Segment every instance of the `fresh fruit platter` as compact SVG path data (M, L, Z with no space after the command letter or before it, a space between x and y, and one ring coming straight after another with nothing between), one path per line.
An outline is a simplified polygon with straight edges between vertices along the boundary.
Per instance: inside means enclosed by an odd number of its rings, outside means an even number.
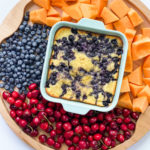
M0 36L0 81L0 112L8 124L18 136L35 149L40 150L51 150L56 149L67 150L82 150L86 149L99 150L105 150L109 149L120 150L126 149L137 142L141 138L150 130L149 124L150 110L149 106L150 102L150 16L150 12L144 4L138 0L32 0L21 0L6 18L0 28L1 35ZM41 77L46 54L46 50L50 33L54 25L59 22L64 21L76 23L83 18L87 18L103 22L106 29L119 31L126 36L128 43L128 49L124 75L120 91L120 95L117 106L112 110L108 112L102 112L91 110L84 115L68 112L64 109L62 104L49 101L42 96L40 88ZM49 64L49 74L47 75L47 81L45 87L50 96L76 101L80 101L101 107L111 105L115 90L118 76L119 76L118 70L123 51L120 39L113 36L100 35L65 27L60 29L58 38L54 41L52 57ZM60 57L61 53L65 54ZM60 76L61 74L66 77Z

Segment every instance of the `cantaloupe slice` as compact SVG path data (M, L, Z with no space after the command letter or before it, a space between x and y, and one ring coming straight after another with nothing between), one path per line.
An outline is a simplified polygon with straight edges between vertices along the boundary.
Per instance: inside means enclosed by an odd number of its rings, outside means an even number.
M91 0L79 0L80 3L84 3L89 4L91 3Z
M41 8L41 9L31 11L30 14L30 21L34 23L45 24L46 24L47 10L45 8Z
M105 24L105 28L110 30L114 30L113 24L111 23L106 25Z
M142 31L142 35L145 37L150 37L150 28L142 28L141 31Z
M129 11L129 7L127 6L123 0L114 0L109 4L109 8L120 18L124 17L128 12Z
M132 103L129 93L124 93L124 94L120 96L117 106L125 108L132 109Z
M33 2L41 7L42 7L48 10L50 9L50 0L33 0Z
M150 88L147 84L144 88L145 89L143 89L139 92L137 96L140 97L147 96L149 104L150 104Z
M133 42L135 42L142 39L143 37L143 35L142 34L139 34L135 35Z
M61 21L61 17L47 17L46 20L46 25L50 26L51 27L58 22Z
M64 12L65 12L72 18L76 20L79 20L83 17L79 4L72 4L74 5L70 5L66 7L64 7L62 8Z
M133 62L131 52L131 42L128 42L128 50L127 57L126 61L125 72L132 72L133 68Z
M146 57L143 64L143 68L150 68L150 55Z
M127 76L123 78L121 87L121 91L119 92L123 93L131 91L130 90L128 78Z
M143 81L142 67L141 66L137 68L135 70L129 74L128 78L130 83L132 83L138 85L142 85L143 84L142 79Z
M95 19L96 18L98 14L97 7L94 5L88 4L80 3L80 8L82 12L84 18Z
M150 68L143 68L144 77L146 78L150 78Z
M64 21L71 21L72 18L66 13L63 11L62 14L61 20Z
M98 16L96 17L101 17L101 13L103 9L103 8L107 6L108 0L91 0L91 4L95 5L97 8L98 12Z
M134 27L138 26L138 25L142 24L143 20L139 14L132 8L131 7L128 13L129 18L131 21Z
M105 24L109 24L114 22L120 19L111 11L111 10L106 7L104 7L101 13L101 17L103 18Z
M120 20L115 22L114 25L115 29L119 31L124 33L126 29L134 29L134 28L131 22L128 17L129 16L126 16L120 19Z
M129 86L130 84L130 89L133 96L136 97L137 95L145 86L143 85L139 86L141 85L137 85L130 83Z
M60 15L58 11L52 7L51 7L48 12L47 16L50 17L59 17Z
M143 78L144 83L150 86L150 78Z
M132 56L134 61L140 59L141 59L149 55L150 55L150 38L142 38L141 40L137 41L132 44Z
M136 33L136 30L130 29L126 29L125 31L125 35L129 42L132 43Z
M148 106L148 101L146 96L142 97L141 97L133 99L133 111L135 112L139 112L144 113L146 110Z
M68 6L68 4L63 0L49 0L51 1L51 5L56 7L60 7L60 8Z

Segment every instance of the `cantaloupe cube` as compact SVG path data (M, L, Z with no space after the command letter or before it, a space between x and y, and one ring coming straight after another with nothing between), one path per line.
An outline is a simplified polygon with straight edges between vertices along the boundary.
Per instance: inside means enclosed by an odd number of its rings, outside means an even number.
M80 3L90 4L91 2L91 0L79 0Z
M51 7L48 12L47 16L50 17L59 17L61 15L59 13L55 8Z
M150 86L150 78L143 78L144 83Z
M129 42L132 43L136 33L136 30L130 29L126 29L125 31L125 35Z
M56 7L60 7L60 8L68 6L68 4L63 0L49 0L51 1L51 5Z
M148 106L148 101L146 96L142 97L141 97L133 99L133 111L135 112L139 112L144 113L146 110Z
M70 5L62 8L64 12L65 12L72 18L76 20L80 20L83 16L81 11L80 6L79 4L72 4L74 5Z
M137 41L132 44L132 56L134 61L139 60L137 59L141 59L149 55L150 55L150 38L142 38L141 40Z
M143 68L144 77L146 78L150 78L150 68Z
M139 92L137 96L139 97L146 96L147 96L147 98L150 105L150 88L147 84L144 88L145 89L143 89Z
M123 78L121 87L121 91L119 92L123 93L131 91L130 90L128 78L127 76Z
M103 19L105 24L109 24L114 22L120 19L111 11L111 10L106 7L104 7L102 11L101 16Z
M133 62L131 52L131 42L128 42L128 50L127 57L126 61L125 72L132 72L133 70Z
M130 84L130 89L133 96L136 97L139 92L146 86L142 85L137 85L130 83L129 86Z
M133 42L135 42L142 39L143 37L143 35L142 34L139 34L135 35Z
M46 20L46 25L50 26L51 27L58 22L61 21L61 17L47 17Z
M45 24L46 24L47 10L45 8L41 8L41 9L31 11L30 14L30 21L34 23Z
M114 25L115 29L123 33L124 33L126 29L134 29L134 28L131 22L128 17L129 16L126 16L120 19L120 20L115 22Z
M123 16L127 15L128 11L129 11L129 7L127 6L123 0L114 0L109 4L109 8L120 18L125 17Z
M132 8L131 7L128 13L129 18L131 21L134 27L138 26L138 25L142 24L143 20L141 17L142 16L138 16L140 15Z
M150 55L146 57L144 61L143 68L150 68Z
M48 10L50 9L50 0L33 0L33 2L41 7L42 7Z
M63 11L62 14L61 20L64 21L71 21L72 19L68 14Z
M105 24L105 28L110 30L114 30L113 24L111 23L106 25Z
M150 37L150 28L144 28L140 29L142 30L142 35L145 37Z
M132 109L132 103L129 93L124 93L124 94L120 96L117 106L125 108Z
M84 18L95 19L96 18L98 14L97 7L94 5L88 4L80 3L80 8L82 12Z
M141 66L137 68L135 70L129 74L128 78L130 83L132 83L138 85L142 85L143 84L142 79L143 81L142 67Z

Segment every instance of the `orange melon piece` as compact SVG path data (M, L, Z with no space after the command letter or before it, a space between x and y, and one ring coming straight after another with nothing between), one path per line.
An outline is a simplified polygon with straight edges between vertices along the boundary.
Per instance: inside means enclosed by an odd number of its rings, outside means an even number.
M79 6L79 4L72 4L74 5L67 6L62 8L64 12L65 12L72 18L76 20L80 20L83 16L81 10Z
M142 39L143 37L143 35L142 34L139 34L135 35L133 42L135 42Z
M71 21L72 18L66 13L63 11L62 14L61 20L64 21Z
M143 64L143 68L150 68L150 55L146 57Z
M80 7L84 18L95 19L98 14L97 7L94 5L88 4L80 3Z
M66 2L63 0L49 0L51 1L51 5L57 7L61 8L64 7L68 6Z
M129 93L124 93L124 94L120 96L117 106L125 108L132 109L132 104L131 99Z
M144 83L150 86L150 78L143 78Z
M120 19L111 11L111 10L106 7L104 7L102 11L101 16L103 19L105 24L109 24L114 22Z
M132 43L133 40L135 36L136 32L136 30L130 29L126 29L125 31L125 35L128 40L128 41Z
M31 11L30 14L30 21L34 23L45 24L46 24L47 10L45 8L41 8L41 9Z
M91 0L91 4L95 5L97 8L98 12L98 16L96 17L101 17L101 13L103 9L103 8L107 6L108 0Z
M130 83L132 83L138 85L142 85L143 84L142 79L143 81L142 75L143 77L142 72L142 67L141 66L137 68L135 70L129 74L128 78Z
M50 17L59 17L60 15L58 11L52 7L51 7L48 12L47 16Z
M111 23L106 25L105 24L105 28L110 30L114 30L113 24Z
M132 8L131 7L128 13L129 18L131 21L134 27L138 26L138 25L142 24L143 20L141 17L142 16L138 16L140 15Z
M51 27L58 22L61 21L61 17L47 17L46 20L46 25L50 26Z
M126 16L120 19L120 20L115 22L114 25L115 29L119 31L124 33L126 29L134 29L134 28L131 22L128 17L129 16Z
M126 61L125 72L132 72L133 68L133 62L131 52L131 44L132 43L128 42L128 50L127 57Z
M65 0L65 2L76 2L78 0Z
M150 78L150 68L143 68L144 77L146 78Z
M91 3L91 0L79 0L80 3L84 3L89 4Z
M132 56L134 61L140 59L141 59L149 55L150 55L150 38L142 38L141 40L137 41L132 44Z
M144 28L140 29L142 30L142 35L146 37L150 37L150 28Z
M150 104L150 88L147 84L145 87L145 88L140 91L137 96L139 97L146 96L147 96L149 104Z
M142 96L144 97L141 97L133 99L133 111L135 112L139 112L144 113L146 110L148 106L148 101L146 96Z
M130 83L129 86L130 84L130 89L133 96L136 97L137 95L145 86L143 85L139 86L141 85L137 85Z
M109 4L109 8L120 18L124 17L128 12L129 11L129 7L127 6L123 0L114 0Z
M123 78L121 87L121 91L119 92L123 93L131 91L130 90L128 78L127 76Z
M48 10L50 9L50 0L33 0L33 2L41 7L42 7Z

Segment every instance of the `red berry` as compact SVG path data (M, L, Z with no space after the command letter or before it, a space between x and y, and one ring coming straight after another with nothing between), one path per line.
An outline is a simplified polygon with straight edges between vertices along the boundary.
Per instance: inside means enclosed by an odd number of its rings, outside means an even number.
M30 91L35 90L37 88L37 84L35 83L31 83L33 84L30 84L28 88L29 88Z
M59 118L61 117L61 113L58 111L54 111L54 117Z
M127 118L124 118L124 123L128 124L129 122L130 124L131 120L129 117L125 117Z
M109 148L105 145L102 145L101 148L101 150L107 150Z
M17 116L15 119L16 123L20 124L19 123L20 119L21 121L20 117Z
M72 146L68 147L68 150L76 150L75 147L76 146Z
M57 122L56 125L56 129L62 129L63 123L61 122Z
M85 125L83 127L84 132L89 133L90 133L91 130L89 126Z
M69 117L66 115L62 115L61 119L64 123L65 122L69 121Z
M40 124L40 119L38 117L34 117L33 120L34 125L37 126Z
M66 138L65 143L67 146L71 146L72 144L72 140L68 139L67 140Z
M104 113L99 113L97 117L99 121L103 121L104 117Z
M117 116L120 116L122 113L122 109L120 108L115 108L114 111Z
M41 135L39 136L39 140L41 143L45 143L47 140L47 136L45 135Z
M93 149L97 148L98 142L94 140L90 142L90 147L95 148Z
M94 136L94 140L99 141L102 137L102 135L98 133L96 134L94 134L93 138Z
M96 123L97 119L97 117L93 117L89 119L89 122L92 124Z
M116 129L118 127L116 122L115 121L111 121L109 125L111 129Z
M51 116L51 117L48 118L51 123L54 123L55 122L55 118Z
M139 118L139 114L137 112L133 112L132 111L131 116L134 120L137 120Z
M131 133L129 131L125 131L124 134L125 139L127 140L131 137Z
M87 146L85 141L82 140L78 142L80 143L78 144L81 149L86 149L86 145Z
M25 109L23 113L23 116L26 117L30 117L31 115L31 111L29 109Z
M25 94L21 94L19 97L19 99L22 99L20 100L25 101L26 97L26 95Z
M39 119L41 119L41 120L46 118L47 115L45 111L40 111L38 114Z
M63 108L63 106L60 110L61 114L66 114L66 112Z
M86 117L82 117L81 119L81 123L84 124L88 124L88 119Z
M35 115L35 113L36 115L38 111L36 107L34 107L31 109L31 113Z
M115 147L116 146L116 142L117 141L113 140L111 142L111 147Z
M135 130L135 123L132 122L127 125L127 126L129 130Z
M32 93L30 92L27 93L27 98L31 99L32 97Z
M74 144L77 144L79 142L80 138L79 136L75 135L72 140Z
M94 132L98 131L99 127L98 123L96 123L91 126L91 130Z
M16 112L17 116L21 117L23 115L23 111L21 110L17 110Z
M103 140L103 141L106 146L110 146L111 144L111 139L109 137L105 137Z
M130 115L131 111L128 109L124 108L123 111L123 115L124 117L128 117Z
M51 102L50 102L46 105L48 105L48 107L54 108L55 107L55 103Z
M124 135L120 134L117 135L117 140L122 143L125 141Z
M33 90L31 93L32 98L37 98L40 93L39 90Z
M88 136L88 140L89 142L93 141L93 136L91 135Z
M105 125L101 123L99 126L99 131L102 132L106 129L106 126Z
M45 132L50 133L51 130L53 130L53 126L51 125L50 124Z
M49 138L47 139L47 143L49 146L53 146L55 143L55 141L51 138Z
M16 116L16 112L13 110L10 111L10 116L13 118L17 117Z
M112 121L112 117L111 114L106 114L105 117L106 121L111 122Z
M116 139L117 135L117 131L115 130L109 130L109 135L111 139Z
M57 135L61 135L63 132L63 130L61 129L56 129L56 133Z
M40 104L37 104L37 109L41 111L44 111L45 107L42 103L38 103Z
M57 138L57 141L60 143L64 143L64 139L63 135L59 135Z
M50 135L51 137L55 137L56 135L56 130L52 130L51 132L50 130Z
M79 124L79 120L77 118L73 118L71 121L71 122L73 126L77 126Z
M2 98L6 100L8 97L11 97L11 94L9 92L5 91L4 91L2 95L4 97Z
M121 124L120 128L122 129L120 130L127 131L127 127L126 124Z
M39 133L37 129L33 129L35 130L31 131L30 136L32 137L36 137L38 134Z
M68 131L64 133L64 136L66 139L70 139L74 134L74 132L72 131Z
M116 121L119 125L120 124L123 122L123 119L119 117L119 118L116 119Z
M40 124L40 128L43 130L47 130L48 128L48 122L44 122Z
M21 107L23 103L22 100L18 99L20 100L16 100L14 104L17 108Z
M17 91L13 91L12 93L12 97L15 99L16 99L20 96L18 92Z
M20 119L19 122L20 127L25 128L27 124L27 121L22 119Z
M23 109L27 109L28 106L26 102L23 102L22 107Z
M70 131L72 128L72 126L70 122L67 122L63 124L63 129L66 131Z
M45 112L50 116L52 116L54 114L54 110L50 107L49 107L45 109Z
M60 149L61 145L59 142L55 142L54 147L56 149Z
M14 104L15 103L15 99L13 97L9 97L8 96L7 101L9 104Z
M82 126L78 125L75 129L75 133L80 134L84 131L83 130Z

